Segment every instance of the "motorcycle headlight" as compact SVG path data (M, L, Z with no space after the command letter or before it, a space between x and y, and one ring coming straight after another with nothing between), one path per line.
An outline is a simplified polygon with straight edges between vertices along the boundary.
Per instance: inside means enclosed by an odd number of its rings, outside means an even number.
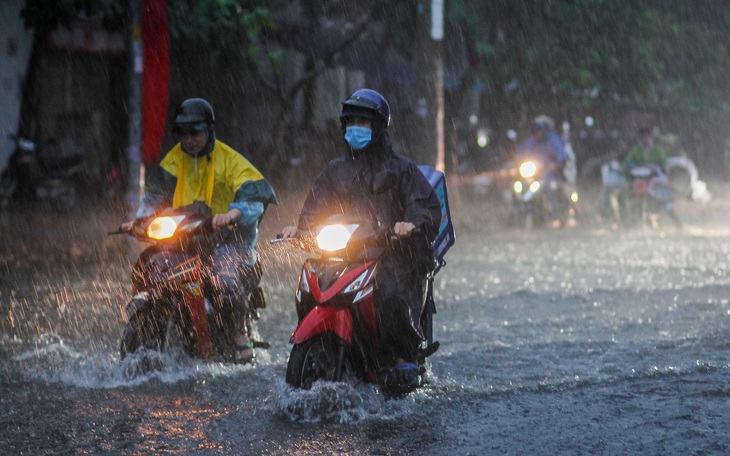
M152 239L159 240L168 239L173 236L179 223L184 219L184 216L164 216L155 218L150 224L147 229L147 236Z
M529 188L532 193L536 193L540 188L540 182L538 181L536 181L531 184L530 184Z
M353 232L357 229L358 225L327 225L322 228L316 238L318 247L322 250L327 251L337 251L345 248Z
M520 164L519 171L521 177L526 178L530 178L534 176L537 170L536 163L531 161L527 161Z
M523 185L521 181L515 181L513 186L515 193L522 193L523 187Z

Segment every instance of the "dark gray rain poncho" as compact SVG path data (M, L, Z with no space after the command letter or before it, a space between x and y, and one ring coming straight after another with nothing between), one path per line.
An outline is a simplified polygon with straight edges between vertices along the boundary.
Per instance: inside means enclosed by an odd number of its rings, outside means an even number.
M413 223L421 231L400 243L400 247L383 260L376 274L376 310L379 322L381 347L385 357L414 361L421 338L419 324L423 295L424 276L433 265L433 258L430 246L437 234L441 216L439 201L433 189L416 164L407 158L394 153L389 138L386 133L379 142L370 144L362 150L353 151L349 148L344 156L331 161L313 184L299 216L298 230L311 230L331 215L342 214L365 220L379 220L383 225L392 227L401 221ZM386 192L376 195L371 190L372 177L386 169L392 170L398 176L395 185Z

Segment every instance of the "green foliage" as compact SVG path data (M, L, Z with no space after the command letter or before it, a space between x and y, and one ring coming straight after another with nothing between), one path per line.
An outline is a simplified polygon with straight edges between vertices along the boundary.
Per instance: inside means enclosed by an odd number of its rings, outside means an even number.
M225 55L229 61L236 60L252 68L259 66L259 36L266 30L275 28L275 23L270 19L267 0L167 0L167 6L170 36L174 45L196 49L205 49L213 59ZM26 0L26 5L22 12L26 26L35 28L41 31L50 31L62 26L69 26L76 18L99 16L106 27L112 30L123 30L129 7L129 0ZM275 63L279 57L272 55L267 58Z
M247 0L243 1L231 0L168 0L168 13L171 26L171 33L174 38L196 39L211 44L230 44L230 40L236 37L245 36L249 41L255 40L259 32L264 28L273 26L273 22L269 20L266 6L267 2L260 0Z
M240 40L244 39L247 47L255 45L261 32L268 28L273 28L275 24L269 17L266 0L167 0L170 34L173 39L189 39L199 41L215 48L240 44ZM129 0L26 0L26 4L21 13L27 26L43 30L53 30L61 26L69 26L76 18L98 16L104 19L106 26L111 29L122 29L129 5Z
M250 68L257 68L261 66L259 54L259 36L263 31L274 28L275 24L270 18L266 8L267 2L263 0L168 0L168 13L172 40L183 46L187 43L194 43L193 48L207 49L213 59L222 56L232 64L237 61Z
M446 40L463 40L468 50L469 68L487 89L487 97L507 97L513 102L523 102L546 96L587 100L597 96L606 100L632 101L649 105L670 105L690 109L715 108L730 104L730 43L726 37L730 26L730 3L703 0L450 0L446 3ZM269 8L283 8L283 4L264 0L167 0L173 45L207 50L212 57L223 55L227 59L241 59L251 68L268 67L277 69L282 53L263 55L258 38L277 27ZM80 16L102 18L106 27L116 30L123 29L129 0L27 0L22 13L26 25L42 32L68 25ZM415 30L422 15L428 15L428 2L413 0L384 2L377 19L383 19L387 32L386 41L410 62L415 61L417 46ZM321 15L335 12L358 14L368 8L359 9L345 2L326 2L311 10Z
M730 23L730 6L724 2L697 2L686 0L524 0L517 2L506 0L452 0L447 3L447 17L460 38L466 37L474 58L471 64L477 66L490 95L499 96L508 86L515 89L510 96L516 102L524 102L546 96L568 98L600 96L605 99L618 99L646 104L669 104L682 107L728 103L728 84L723 76L730 68L727 34Z

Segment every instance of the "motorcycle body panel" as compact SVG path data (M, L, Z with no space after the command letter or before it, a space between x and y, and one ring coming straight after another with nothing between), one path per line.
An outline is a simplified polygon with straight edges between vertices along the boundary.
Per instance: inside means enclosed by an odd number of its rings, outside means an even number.
M300 344L307 340L327 331L332 331L341 339L349 345L352 343L353 320L348 310L329 307L325 307L317 306L309 312L302 322L297 326L290 339L290 343L295 344Z
M308 259L303 266L300 285L297 290L297 307L303 310L303 317L291 338L291 343L300 343L325 331L332 331L349 345L352 344L353 328L353 314L357 314L357 318L365 324L371 338L377 338L377 328L373 298L374 287L373 278L378 263L374 260L350 265L336 262Z

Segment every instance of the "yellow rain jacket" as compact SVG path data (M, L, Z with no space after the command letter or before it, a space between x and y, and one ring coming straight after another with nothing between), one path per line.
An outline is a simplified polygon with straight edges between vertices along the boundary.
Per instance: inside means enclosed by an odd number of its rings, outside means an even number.
M161 174L149 175L146 183L145 190L137 216L144 217L171 205L175 208L192 204L196 201L204 202L211 210L214 215L228 212L231 208L238 208L243 212L243 220L260 217L268 204L277 202L273 189L258 170L244 157L226 144L216 140L212 152L207 156L193 157L185 153L178 144L169 151L160 163ZM251 203L262 203L261 210L251 212Z

